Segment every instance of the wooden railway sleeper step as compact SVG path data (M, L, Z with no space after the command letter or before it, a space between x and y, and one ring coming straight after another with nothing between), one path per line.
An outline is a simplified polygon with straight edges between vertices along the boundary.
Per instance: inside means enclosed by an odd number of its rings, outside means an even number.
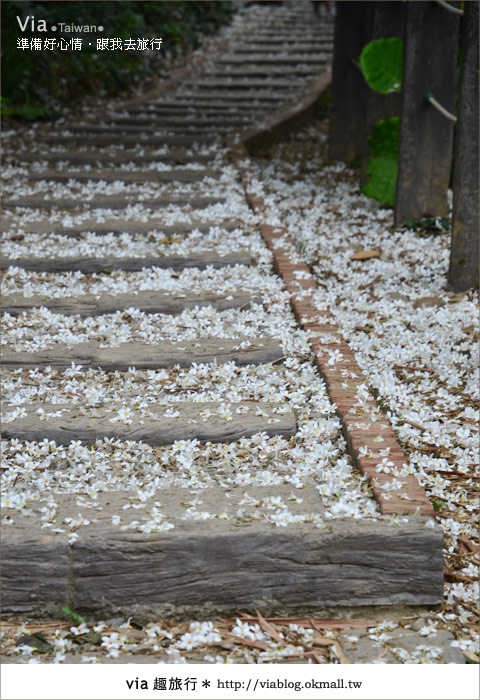
M72 366L72 362L85 368L102 369L106 371L125 371L132 367L139 369L156 369L177 366L187 367L194 363L201 364L216 362L222 364L234 361L237 365L264 364L281 360L283 356L280 344L270 338L252 338L244 337L236 339L202 338L177 342L165 341L153 344L141 342L129 342L107 347L97 341L82 342L71 347L65 344L56 344L48 349L34 352L3 350L1 354L1 364L3 369L12 370L20 368L50 367L55 370L65 370Z
M175 182L186 183L201 182L205 177L218 178L221 173L219 170L208 169L200 170L171 170L147 170L130 172L125 170L103 171L96 170L82 171L63 171L47 170L29 174L26 178L27 181L42 181L65 182L72 180L81 182L96 181L101 181L110 182L119 181L135 183L146 182Z
M182 197L172 198L160 197L156 199L135 199L125 196L121 198L107 196L100 199L47 199L37 196L30 196L17 200L8 200L3 202L4 208L29 208L48 209L52 208L65 209L91 208L96 209L125 209L132 205L142 205L146 208L153 209L162 209L172 205L201 209L216 204L222 204L226 202L225 198L205 197Z
M103 257L80 258L76 257L54 258L45 259L23 258L12 260L5 259L1 261L1 267L21 267L25 269L40 272L54 272L77 271L84 273L94 273L106 270L111 271L117 270L138 271L150 267L156 267L164 269L182 270L188 268L195 268L204 269L208 267L220 268L238 265L250 265L252 261L250 254L245 251L238 251L223 255L218 255L214 253L196 253L188 256L174 255L169 255L162 257L128 257L124 258L107 256Z
M99 223L95 219L84 221L80 224L68 226L56 226L47 221L28 222L21 227L26 234L48 235L52 234L75 238L81 237L88 233L99 235L113 234L120 235L127 233L131 235L149 235L155 232L163 234L166 244L180 236L184 237L195 231L206 234L213 228L219 228L227 232L245 226L241 220L227 220L193 221L188 224L180 223L173 226L164 226L161 221L156 222L152 220L148 223L127 220L113 219ZM7 236L10 232L10 227L15 225L13 220L4 219L4 232ZM17 234L16 227L14 233Z
M148 120L138 119L129 120L125 119L124 123L112 120L111 122L104 120L101 125L96 126L92 125L90 126L82 125L69 127L69 130L73 135L84 134L88 137L90 135L113 134L133 136L134 135L142 139L146 138L153 135L158 136L165 132L170 138L179 133L179 138L203 138L214 137L218 134L229 130L228 125L212 127L205 127L201 129L181 127L167 127L157 120L153 119Z
M38 135L36 138L36 143L42 143L58 145L67 144L91 145L118 146L146 146L150 147L155 146L166 146L171 145L192 147L196 144L204 145L208 145L215 141L214 135L203 135L201 139L197 136L184 136L167 134L162 136L145 133L144 134L126 135L119 141L118 137L96 136L89 137L87 134L73 134L69 136L64 136L60 135L56 136Z
M131 410L127 417L122 405L113 404L94 406L75 404L30 404L26 409L27 415L4 423L3 438L30 441L52 440L61 445L68 445L73 439L90 444L106 438L141 441L153 445L168 445L180 440L199 440L203 442L230 442L262 432L270 436L281 435L289 437L295 433L297 428L295 414L287 405L246 401L242 403L230 403L227 410L225 404L212 402L204 403L173 402L167 405L155 404Z
M116 313L120 311L127 312L129 308L137 309L145 313L178 314L187 309L210 306L218 310L223 310L236 308L243 309L247 308L252 304L262 304L262 298L261 294L243 293L236 290L220 294L213 292L198 294L189 292L179 293L171 293L159 291L141 291L137 293L123 293L115 295L103 294L98 296L91 294L53 298L38 296L25 297L18 293L3 296L2 311L11 315L18 315L22 313L27 313L36 308L47 308L53 313L60 313L66 315L78 315L84 317Z
M81 152L72 150L52 153L42 151L26 152L16 152L13 159L17 161L36 162L42 161L53 162L68 162L91 165L101 164L112 165L127 163L138 165L150 164L155 162L178 163L209 163L215 155L205 155L199 154L191 155L186 151L174 151L158 154L149 153L139 156L136 151L117 151L113 153L102 151Z

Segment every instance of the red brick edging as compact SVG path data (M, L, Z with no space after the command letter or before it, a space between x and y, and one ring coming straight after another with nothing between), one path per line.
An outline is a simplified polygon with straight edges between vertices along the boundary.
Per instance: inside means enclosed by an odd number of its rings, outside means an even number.
M360 389L361 385L368 386L366 378L355 359L353 352L343 337L333 315L327 310L318 310L312 303L311 296L319 287L284 225L274 226L263 224L260 228L261 235L273 254L275 267L282 278L289 293L292 307L301 328L308 333L310 346L315 356L317 366L326 383L330 399L336 407L350 455L354 463L368 479L383 515L401 515L412 514L435 517L435 512L424 490L413 475L395 477L391 470L401 470L407 459L396 438L394 430L370 393ZM265 207L263 199L249 192L247 172L241 161L249 157L242 144L237 144L230 154L239 171L248 202L255 213L262 213Z

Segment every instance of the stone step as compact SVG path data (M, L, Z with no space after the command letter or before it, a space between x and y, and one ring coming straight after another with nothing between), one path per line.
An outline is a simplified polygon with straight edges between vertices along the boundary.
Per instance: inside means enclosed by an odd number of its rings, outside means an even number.
M93 165L100 164L106 164L113 165L127 163L132 163L136 165L143 165L157 162L174 163L208 163L212 161L213 155L205 155L195 154L195 156L190 155L185 151L172 151L157 155L149 153L140 156L136 155L136 151L121 151L114 154L101 151L84 152L72 151L52 152L16 152L13 157L14 160L19 161L36 162L40 161L55 162L61 162L66 161L74 163Z
M250 254L246 251L241 250L221 256L213 252L199 253L192 254L187 257L180 255L169 255L162 257L127 257L123 258L110 256L86 258L70 257L44 259L46 258L21 258L12 260L4 259L0 262L1 267L20 267L27 270L39 272L55 272L78 271L85 273L95 273L107 270L139 271L145 268L154 267L166 269L182 270L188 268L195 268L204 269L208 267L220 268L238 265L250 265L252 261Z
M206 222L194 221L189 224L178 224L174 226L165 226L160 222L152 222L143 224L139 222L123 221L115 219L99 223L95 220L82 222L82 224L67 227L55 226L48 222L28 222L21 227L28 234L48 235L52 234L61 235L68 237L78 238L87 233L93 233L97 235L113 234L120 235L127 233L133 235L142 234L147 235L156 231L162 233L165 237L165 243L169 243L178 238L186 236L195 230L207 234L212 227L216 227L226 231L230 231L243 226L243 222L239 220L218 220ZM4 221L5 234L8 234L7 226L15 225L12 222ZM14 234L18 235L16 229Z
M303 502L292 502L290 485L261 487L215 486L203 489L195 512L211 517L195 519L190 510L192 498L190 489L166 488L143 503L134 491L99 493L89 508L77 505L78 494L55 494L57 508L54 526L63 532L45 528L38 508L32 508L27 519L13 511L14 523L5 526L2 541L2 608L4 614L38 614L48 610L55 617L66 604L75 611L95 615L147 615L150 620L180 615L196 619L237 614L239 610L261 608L263 615L301 615L328 607L378 605L437 605L443 601L442 531L438 524L429 529L421 517L402 519L393 527L380 516L376 521L333 519L319 529L310 515L322 516L322 505L314 483L308 481L298 493ZM271 497L281 498L293 516L305 516L307 520L279 528L264 518L274 511L245 504L245 494L260 503ZM69 545L70 529L64 519L80 512L89 522L77 530L77 540ZM113 516L120 516L120 525L113 525ZM130 503L145 507L125 509Z
M131 205L142 204L145 208L154 209L161 209L173 205L181 207L190 207L194 209L202 209L214 204L226 203L225 198L187 196L174 198L160 197L156 199L133 199L130 195L119 198L115 196L103 196L97 199L88 200L84 199L69 199L63 198L49 200L36 196L28 196L18 200L8 200L3 202L3 207L19 207L45 209L55 208L64 209L90 208L119 209L124 209Z
M3 424L3 439L16 439L24 441L54 440L57 445L68 445L73 440L93 444L98 440L108 438L140 441L159 446L172 444L178 440L198 440L202 442L230 442L262 432L270 436L278 435L289 436L294 435L297 429L295 415L286 405L248 401L229 405L212 402L174 402L162 405L157 402L145 408L132 409L132 417L124 419L118 416L123 405L110 404L97 407L89 407L78 404L29 404L26 408L27 415ZM46 419L39 416L38 409L42 409L46 414L61 411L61 416L51 416ZM170 417L164 415L176 412L180 415Z
M186 292L182 294L157 291L141 291L136 294L132 293L126 293L114 295L106 294L99 295L87 294L79 296L63 296L59 298L52 298L36 295L25 297L18 293L3 296L2 311L7 312L11 315L18 315L23 312L28 312L35 308L45 307L54 313L60 313L65 315L96 316L134 308L146 313L178 314L184 310L199 307L211 306L219 310L248 307L251 303L262 303L261 295L243 293L234 290L221 294L212 293L195 294Z
M178 365L184 367L195 364L216 362L222 364L233 361L238 365L264 364L282 359L283 355L280 344L270 338L243 338L235 339L223 339L215 338L180 341L176 343L169 341L153 344L138 342L123 343L116 347L101 347L99 342L93 341L79 343L71 347L65 344L58 344L47 350L32 352L4 349L1 353L1 367L8 370L21 368L50 367L55 370L64 370L70 368L72 362L85 368L102 369L106 371L125 371L132 367L139 369L158 369Z
M112 182L119 181L132 183L153 182L177 182L184 183L201 182L205 177L217 178L221 175L221 171L210 169L204 169L202 170L153 170L141 171L115 170L63 171L47 170L28 175L26 179L30 181L43 181L66 182L73 180L81 182L96 181L101 181Z
M114 135L110 136L90 136L78 133L67 136L48 136L38 135L35 140L36 143L44 143L57 145L70 144L105 146L150 146L164 146L168 145L191 146L198 143L203 145L212 143L215 139L213 135L203 135L200 139L198 136L176 135L154 136L148 133L141 133L133 135L126 135L120 140Z

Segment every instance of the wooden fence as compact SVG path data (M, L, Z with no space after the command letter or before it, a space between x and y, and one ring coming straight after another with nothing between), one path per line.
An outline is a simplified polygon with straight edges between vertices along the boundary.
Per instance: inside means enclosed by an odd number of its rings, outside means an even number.
M448 188L451 183L452 161L455 145L451 258L448 280L453 290L462 291L479 284L479 193L478 82L479 49L478 0L448 3L431 1L383 2L338 0L337 5L332 86L330 157L360 164L360 183L365 183L365 166L369 156L368 137L375 121L396 115L401 116L394 221L400 227L406 218L441 217L448 215ZM370 90L356 62L362 49L372 39L397 36L404 40L402 93L383 95ZM461 71L457 98L459 46L461 53Z

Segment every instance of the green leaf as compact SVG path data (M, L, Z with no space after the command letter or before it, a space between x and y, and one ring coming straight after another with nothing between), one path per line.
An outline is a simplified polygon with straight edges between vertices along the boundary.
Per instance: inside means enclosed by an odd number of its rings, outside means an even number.
M373 155L370 159L365 173L371 177L361 191L366 195L390 206L394 206L398 168L397 161L399 137L399 117L395 117L388 119L382 120L374 124L372 128L372 137L368 140Z
M359 58L359 64L365 79L369 86L376 91L385 94L393 92L400 92L401 88L403 71L403 40L397 36L393 38L384 38L371 41L363 48Z
M447 503L441 500L433 500L432 503L434 510L437 514L441 509L441 508L445 506L446 504Z
M394 206L395 200L396 183L398 171L397 158L380 157L371 158L366 169L366 174L370 176L366 184L361 190L366 196L370 197L390 206Z
M62 608L62 611L72 618L73 622L80 624L85 622L86 618L70 609L67 605Z
M397 158L398 154L399 140L400 122L399 117L393 117L376 122L372 127L372 135L369 139L370 148L373 154L377 156L381 156L393 158Z

